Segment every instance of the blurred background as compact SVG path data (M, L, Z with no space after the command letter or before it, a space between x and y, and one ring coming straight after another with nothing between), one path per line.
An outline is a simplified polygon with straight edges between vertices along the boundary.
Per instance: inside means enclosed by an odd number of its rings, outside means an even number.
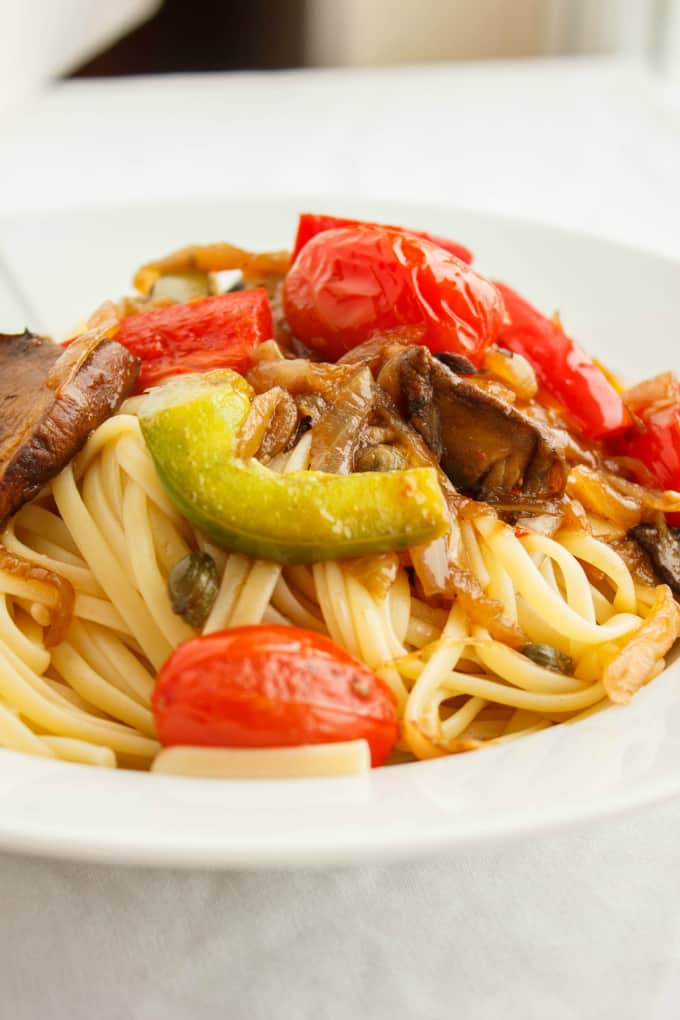
M43 86L58 77L101 77L186 72L381 65L581 55L612 55L647 64L671 81L680 82L680 0L0 0L0 116L18 112Z
M71 72L79 76L102 76L169 72L292 68L304 66L360 66L479 59L514 58L576 54L618 54L656 64L665 74L680 76L680 0L165 0L161 3L138 0L151 19L127 33L113 45Z

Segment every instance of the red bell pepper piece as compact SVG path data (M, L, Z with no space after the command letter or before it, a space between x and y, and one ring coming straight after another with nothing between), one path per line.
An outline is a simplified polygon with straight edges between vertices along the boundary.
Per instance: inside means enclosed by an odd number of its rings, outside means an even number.
M602 371L582 349L564 331L558 319L548 319L519 295L504 284L495 282L504 299L509 321L502 325L496 341L499 345L524 356L534 368L538 381L563 407L570 417L588 438L594 439L618 433L631 424L631 418L622 400Z
M154 309L124 318L114 338L143 361L135 392L140 392L159 383L168 376L185 373L203 372L216 368L230 368L243 374L250 367L252 349L273 336L272 314L266 292L262 288L214 296Z
M676 399L661 405L652 405L651 408L637 411L638 426L616 440L613 448L615 453L638 459L644 464L653 477L655 483L659 488L680 491L680 388L678 388ZM680 526L680 514L667 514L668 523Z
M298 228L293 253L293 261L309 240L321 232L342 227L363 226L379 226L380 224L359 220L322 214L302 213L299 217ZM473 253L461 244L424 231L412 230L395 226L388 226L389 229L399 230L427 240L446 250L467 264L471 264L473 260Z
M296 337L332 361L378 332L413 326L422 330L422 341L434 352L449 351L466 355L474 364L480 364L486 349L495 341L504 316L503 300L494 285L451 254L428 240L391 228L371 225L327 230L308 241L299 254L285 280L283 294L286 317Z

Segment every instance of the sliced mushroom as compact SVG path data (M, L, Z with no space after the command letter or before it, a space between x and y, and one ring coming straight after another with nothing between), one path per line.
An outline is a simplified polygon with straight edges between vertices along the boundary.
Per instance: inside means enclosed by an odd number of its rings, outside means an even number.
M675 596L680 598L680 529L652 523L642 523L631 529L629 533L648 556L651 561L658 578L669 586Z
M548 499L562 495L566 482L566 467L561 447L549 428L533 420L507 403L464 380L434 358L425 347L415 346L397 354L400 385L400 410L423 437L452 482L463 491L484 499L499 499L511 493L520 492ZM394 366L385 365L383 372L394 373Z
M72 459L94 429L114 413L133 388L139 371L139 361L119 344L101 335L84 335L65 349L49 339L26 332L18 335L0 335L0 521L5 519L31 498Z

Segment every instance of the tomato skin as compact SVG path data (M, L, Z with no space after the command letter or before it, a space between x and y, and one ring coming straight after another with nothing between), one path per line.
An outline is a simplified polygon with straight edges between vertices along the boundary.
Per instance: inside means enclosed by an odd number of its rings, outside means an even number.
M243 374L250 368L252 351L257 345L273 336L272 316L266 292L261 289L229 293L156 308L123 319L114 338L143 361L135 392L140 393L169 376L182 373L205 372L215 368L230 368Z
M680 491L680 391L676 402L641 412L639 418L642 427L620 438L613 448L616 453L639 459L649 470L659 488ZM680 527L680 513L666 514L669 523Z
M322 232L343 227L376 226L382 225L372 222L321 214L303 213L299 215L298 227L292 257L294 261L300 251L313 237ZM473 260L472 252L461 244L428 232L387 225L383 225L389 229L395 230L424 239L448 251L462 261L469 265Z
M564 331L558 321L547 318L512 289L496 281L504 300L509 319L499 330L498 344L525 357L533 367L539 381L567 411L572 419L588 438L595 439L622 432L632 421L622 400L602 371L593 361Z
M334 361L375 333L405 326L423 326L423 343L434 352L450 351L466 355L474 364L480 364L485 350L494 342L504 316L503 300L494 285L448 252L429 241L401 231L375 226L330 229L315 236L303 247L284 281L284 309L290 326L299 339L326 358Z
M384 764L398 737L399 729L394 696L385 683L328 638L300 628L271 625L255 625L217 632L186 641L175 650L159 672L151 703L162 745L183 745L243 747L279 747L363 739L369 743L372 766Z

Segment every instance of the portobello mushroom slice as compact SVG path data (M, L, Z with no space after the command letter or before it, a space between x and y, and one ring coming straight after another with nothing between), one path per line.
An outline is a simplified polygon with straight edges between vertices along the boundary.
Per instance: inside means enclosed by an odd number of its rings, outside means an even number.
M95 428L114 413L133 388L139 371L140 362L121 345L103 336L86 335L65 348L46 338L27 332L15 335L0 334L0 523L31 498L72 459Z
M660 526L656 523L646 522L633 527L628 533L647 554L660 581L668 585L676 597L680 599L680 529L668 526Z
M401 412L422 436L455 486L463 492L491 502L504 500L519 493L549 500L561 496L565 489L567 472L561 443L547 427L533 420L505 401L462 378L422 346L413 346L394 356L398 359L399 399ZM392 380L395 366L390 366Z

